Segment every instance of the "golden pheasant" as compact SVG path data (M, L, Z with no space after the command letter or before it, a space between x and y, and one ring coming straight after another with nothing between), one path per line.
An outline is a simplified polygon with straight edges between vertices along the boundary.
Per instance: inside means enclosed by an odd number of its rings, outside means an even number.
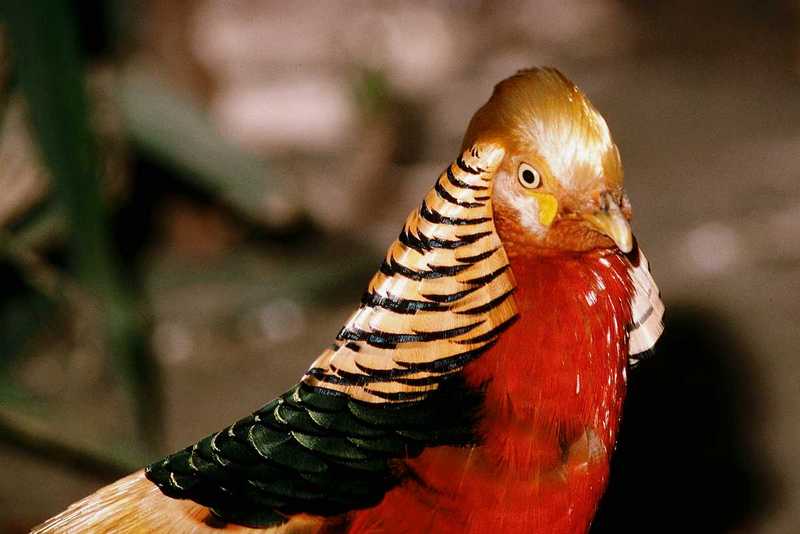
M653 347L660 334L663 306L646 261L631 232L620 157L605 122L584 94L555 69L530 69L503 80L469 124L460 155L441 174L418 208L412 212L361 300L361 305L296 386L244 419L93 494L37 528L35 532L138 532L203 533L220 531L290 533L532 532L553 534L586 532L606 483L626 386L626 368Z

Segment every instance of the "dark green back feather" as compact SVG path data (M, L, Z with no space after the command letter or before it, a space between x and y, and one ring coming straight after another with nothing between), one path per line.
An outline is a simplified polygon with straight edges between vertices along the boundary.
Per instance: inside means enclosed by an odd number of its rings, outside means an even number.
M251 415L185 449L147 467L146 476L170 497L191 500L208 507L223 520L255 527L263 527L281 523L290 515L300 513L329 516L375 505L381 501L385 493L403 480L402 460L418 456L425 447L443 445L467 446L477 441L473 430L481 400L480 392L468 389L459 375L443 380L443 385L421 402L374 404L354 400L342 393L300 384Z

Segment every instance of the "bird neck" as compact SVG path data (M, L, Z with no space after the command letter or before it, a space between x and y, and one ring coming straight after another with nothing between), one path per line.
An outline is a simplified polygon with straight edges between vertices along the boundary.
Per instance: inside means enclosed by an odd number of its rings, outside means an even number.
M494 426L522 425L551 436L563 445L590 428L601 438L609 451L613 448L625 388L628 341L626 327L631 321L631 297L633 290L626 259L619 254L593 252L584 254L538 256L509 254L511 267L517 285L515 297L520 319L500 339L496 346L465 370L472 385L484 387L486 392L483 435L490 436L497 430Z

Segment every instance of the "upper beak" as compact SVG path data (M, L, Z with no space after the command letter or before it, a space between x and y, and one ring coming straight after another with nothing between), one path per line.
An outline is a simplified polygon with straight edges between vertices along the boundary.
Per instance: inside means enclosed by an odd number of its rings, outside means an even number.
M616 201L612 198L610 194L605 193L601 201L601 210L583 216L586 221L596 230L612 239L619 249L624 253L629 253L633 247L633 238L631 228L629 223Z

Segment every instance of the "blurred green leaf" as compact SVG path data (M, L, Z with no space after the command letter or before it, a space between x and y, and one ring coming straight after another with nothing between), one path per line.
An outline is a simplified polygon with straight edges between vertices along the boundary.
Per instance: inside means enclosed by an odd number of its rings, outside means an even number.
M183 173L185 179L194 181L196 185L220 198L243 215L266 226L279 227L295 222L299 208L296 193L287 181L271 175L264 162L233 145L221 136L211 123L205 112L188 99L153 76L138 70L130 70L121 80L121 103L128 131L133 139L144 149Z
M44 202L21 217L20 221L13 225L13 236L17 245L33 250L38 250L55 242L62 242L67 232L67 224L63 208L61 204L48 197Z
M25 350L30 340L52 319L55 308L52 301L46 297L33 291L27 292L2 299L0 303L0 374Z
M139 425L144 437L154 446L161 434L161 409L156 363L148 348L147 325L139 311L135 297L123 284L111 243L108 216L101 192L100 168L97 162L95 141L88 123L88 108L74 16L68 3L58 0L41 0L36 2L6 2L1 6L8 25L15 72L28 105L28 112L34 136L54 183L57 195L69 223L71 238L71 248L81 281L97 296L103 309L107 339L115 362L136 401Z
M379 70L365 68L354 81L353 86L353 92L355 100L359 108L365 116L370 117L383 116L391 107L393 98L390 84L384 73Z
M7 19L14 60L14 68L28 104L28 114L44 160L49 169L71 224L73 247L80 273L86 282L100 287L113 285L107 230L104 224L106 216L100 192L94 142L87 121L88 111L74 22L66 4L57 0L45 0L38 2L5 2L4 11Z
M90 448L66 442L49 432L48 428L41 424L36 425L25 419L0 412L0 443L13 446L32 456L54 462L83 474L89 474L104 480L114 480L129 473L145 463L148 457L128 448L123 449L119 447L106 448L94 447Z
M30 392L13 381L13 379L2 371L0 371L0 405L5 406L12 406L29 408L36 405L36 399Z
M340 303L342 299L351 298L363 289L364 280L374 273L380 257L375 251L353 247L353 251L346 256L334 256L330 252L306 251L302 254L277 256L265 255L261 252L242 250L228 254L222 259L210 265L184 260L177 260L162 257L160 262L156 262L148 274L147 287L154 300L163 295L191 286L206 287L227 287L236 297L236 306L242 310L254 308L276 298L288 298L300 302L313 305Z

